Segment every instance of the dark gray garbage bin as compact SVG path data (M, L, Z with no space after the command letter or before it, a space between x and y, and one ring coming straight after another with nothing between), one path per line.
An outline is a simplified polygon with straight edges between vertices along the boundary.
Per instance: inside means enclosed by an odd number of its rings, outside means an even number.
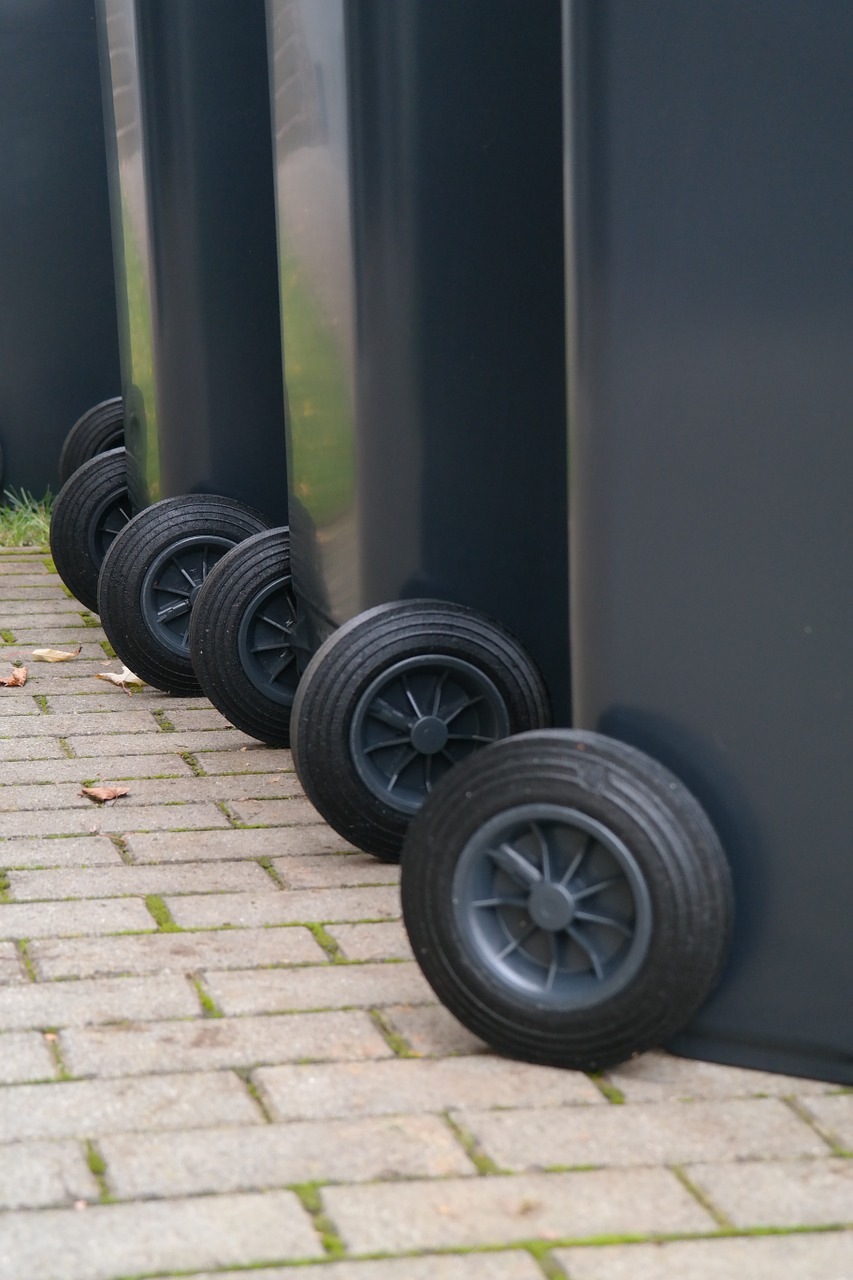
M48 487L56 492L60 451L69 428L91 406L117 394L120 380L94 0L6 0L0 8L0 398L0 443L4 465L0 473L0 489L11 486L41 496Z
M843 0L813 6L806 0L567 0L571 356L573 692L577 733L546 742L531 737L486 753L424 812L403 859L404 911L415 951L451 1008L474 1026L473 992L482 996L481 1033L513 1051L567 1064L611 1060L662 1040L686 1055L853 1084L849 907L853 870L848 847L853 805L846 769L853 749L852 602L848 586L853 520L850 498L853 298L853 178L844 123L853 113L853 9ZM560 893L530 830L506 834L508 796L495 799L494 780L508 764L526 781L527 814L584 857ZM672 973L699 972L676 1017L652 1013L644 983L660 942ZM730 957L713 995L728 924L721 845L731 868L735 911ZM499 874L520 908L486 906ZM612 888L582 877L592 856ZM521 911L535 927L500 961L497 956L522 934ZM455 950L449 922L463 917L465 942ZM652 817L661 834L652 857L644 843ZM607 1037L596 1024L609 1010L620 1033ZM592 946L584 964L571 929ZM684 937L673 902L693 920ZM590 911L609 920L591 937ZM587 822L587 844L570 836Z
M262 0L181 0L181 4L150 4L135 0L99 0L105 83L104 93L121 344L126 456L124 511L136 513L126 530L110 532L102 568L83 543L87 528L110 515L100 487L112 458L78 479L68 524L83 501L92 519L76 523L83 531L76 545L60 531L98 585L94 604L116 653L141 677L168 691L197 689L188 650L189 619L199 586L216 560L238 540L288 518L275 222L264 10Z
M193 625L193 643L208 640L208 695L246 728L286 742L296 676L324 641L369 656L357 679L387 694L429 660L432 682L446 681L445 711L472 697L484 712L458 724L454 747L427 735L422 749L367 746L330 712L347 706L369 737L376 726L360 714L352 677L325 648L308 668L297 692L293 744L302 783L324 816L351 838L378 852L377 816L393 810L391 843L399 848L400 823L449 762L505 722L516 730L548 721L540 667L561 721L567 720L565 496L565 401L559 4L518 0L329 0L269 0L285 385L288 399L291 585L271 557L269 579L227 593L228 605L270 612L269 589L279 573L279 650L296 652L295 664L254 663L247 626L233 633L235 671L241 660L259 693L244 692L224 673L217 627L227 626L224 583L211 597L209 627L201 633L202 600ZM494 662L488 667L500 713L469 668L511 642L513 664L531 683L515 702ZM439 641L460 625L463 605L499 623L497 640L479 618L475 623L483 648L441 656ZM245 713L278 680L278 718ZM233 581L245 583L253 548L247 544L231 557ZM364 803L361 818L342 797L343 774ZM433 704L437 691L426 677L419 696ZM517 636L536 662L505 636L504 627ZM411 753L402 779L394 758ZM393 655L378 639L397 634ZM421 654L425 629L434 639Z

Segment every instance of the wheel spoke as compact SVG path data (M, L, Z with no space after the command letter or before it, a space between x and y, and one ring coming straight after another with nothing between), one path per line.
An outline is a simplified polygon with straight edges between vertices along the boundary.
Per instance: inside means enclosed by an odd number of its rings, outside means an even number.
M536 837L539 846L542 877L544 881L550 882L552 878L550 854L546 838L542 829L537 822L531 822L530 825L532 831Z
M469 905L475 908L492 908L501 906L514 907L522 910L526 908L527 904L527 898L518 898L503 896L497 896L491 898L474 901Z
M201 581L204 582L208 573L208 561L209 549L207 545L205 545L203 551L201 577Z
M633 937L633 930L619 921L609 917L581 911L576 911L574 919L607 927L608 927L618 932L628 938Z
M287 648L290 651L288 646L279 639L276 639L275 641L265 644L252 645L249 651L252 654L257 654L265 652L275 652L282 651Z
M497 848L489 848L486 852L500 868L525 887L529 887L539 883L543 879L540 871L529 862L520 853L505 842Z
M555 980L559 965L559 955L558 936L553 933L548 933L548 941L551 957L544 989L547 992L551 990Z
M368 714L391 727L408 732L412 727L414 722L413 718L395 708L381 697L373 698L368 710Z
M535 923L532 923L524 930L495 956L499 960L503 959L521 946L537 931L538 927Z
M158 582L156 582L153 589L158 591L188 599L190 598L191 593L181 588L173 588Z
M404 674L402 678L403 689L408 700L417 718L421 719L423 714L414 696L411 691L408 676Z
M187 597L164 607L157 612L157 620L161 623L166 623L189 612L190 610L190 604Z
M615 876L580 890L572 894L573 898L576 902L600 892L613 885L621 882L621 876Z
M476 704L483 701L484 695L479 695L465 700L443 716L445 724L448 725L460 715L463 711Z
M497 740L493 735L475 734L448 734L447 741L461 741L480 742L488 744Z
M270 671L268 681L269 685L275 682L285 669L293 665L295 660L295 656L292 651L285 651L281 655L278 661L274 663Z
M189 584L191 589L193 589L198 585L190 574L176 557L172 556L170 559L170 563L174 564L179 571L186 579Z
M372 744L362 750L365 755L369 755L384 748L402 746L409 742L408 736L388 739Z
M433 755L426 755L424 762L424 785L427 793L430 794L433 788L432 779L432 775Z
M587 941L577 929L569 925L566 930L569 935L582 949L589 957L594 971L599 981L603 981L604 977L604 969L600 958L594 947Z
M578 870L584 858L592 847L593 841L593 837L589 834L584 841L579 851L561 878L559 883L564 886L568 884Z
M393 790L402 772L412 761L416 759L419 753L414 748L404 753L403 757L398 766L395 773L390 777L387 787L389 791Z
M293 624L292 620L286 624L281 623L265 614L260 614L256 617L274 628L288 634L292 630Z
M438 716L441 699L445 685L449 675L449 670L444 670L436 683L436 687L433 699L432 716Z

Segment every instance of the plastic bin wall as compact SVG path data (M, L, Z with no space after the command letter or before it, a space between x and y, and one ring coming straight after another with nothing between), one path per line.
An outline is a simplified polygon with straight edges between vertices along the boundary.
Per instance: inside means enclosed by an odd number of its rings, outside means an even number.
M568 715L565 458L565 378L559 4L548 0L326 0L268 0L276 148L285 379L289 404L292 556L303 646L308 653L335 626L370 605L398 598L431 595L475 607L500 619L524 641L541 664L563 720Z
M0 7L0 363L0 437L5 463L0 485L26 489L40 497L48 487L57 490L59 453L65 436L77 417L95 404L119 393L120 379L112 269L106 165L104 155L94 0L5 0Z
M849 122L853 115L853 7L845 0L653 0L567 0L571 317L571 378L573 684L577 724L628 740L669 766L692 789L713 819L733 866L738 914L733 955L722 985L676 1048L696 1056L853 1082L853 950L850 940L853 720L853 595L849 586L853 536L853 430L853 167L849 162Z

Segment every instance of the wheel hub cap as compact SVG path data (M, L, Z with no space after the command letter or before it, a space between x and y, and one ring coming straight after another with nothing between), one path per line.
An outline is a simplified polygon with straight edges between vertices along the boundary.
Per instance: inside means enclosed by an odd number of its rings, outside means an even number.
M449 730L447 724L437 716L424 716L413 725L410 734L410 740L413 747L419 752L425 755L433 755L443 750L449 740Z
M530 918L538 927L553 932L565 928L573 919L575 912L575 902L570 892L562 885L551 883L540 883L533 888L529 897L527 908Z

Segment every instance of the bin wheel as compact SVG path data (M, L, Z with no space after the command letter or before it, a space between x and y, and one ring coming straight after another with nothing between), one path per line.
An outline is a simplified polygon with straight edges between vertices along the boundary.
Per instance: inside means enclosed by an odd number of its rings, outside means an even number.
M290 717L298 680L293 634L296 616L290 569L290 543L287 528L274 528L254 535L230 550L211 571L192 609L189 638L190 654L196 677L209 700L236 727L273 747L288 747L290 742Z
M58 467L60 485L64 485L70 477L81 465L97 455L124 445L124 421L123 402L121 397L115 397L104 401L92 407L75 422L67 434L60 453Z
M98 574L107 551L118 534L129 522L132 514L127 482L126 450L122 447L97 455L76 469L60 490L52 506L49 538L52 558L61 579L87 609L97 612Z
M496 739L551 723L549 696L537 667L518 641L500 625L463 606L430 600L388 603L361 614L334 633L314 655L299 683L290 723L295 766L309 799L328 822L350 842L384 860L397 860L409 821L444 774L466 756Z
M674 776L645 754L596 734L559 731L531 733L490 748L452 773L412 821L403 852L401 889L404 921L417 962L439 998L467 1028L501 1052L535 1062L581 1070L597 1070L663 1043L683 1028L714 988L722 972L731 932L733 904L729 867L713 828L696 800Z
M262 514L229 498L210 495L194 495L167 499L150 506L137 515L117 537L104 559L98 583L98 605L103 628L118 657L148 684L170 693L198 693L201 688L193 672L188 640L191 612L208 572L235 544L267 527Z

